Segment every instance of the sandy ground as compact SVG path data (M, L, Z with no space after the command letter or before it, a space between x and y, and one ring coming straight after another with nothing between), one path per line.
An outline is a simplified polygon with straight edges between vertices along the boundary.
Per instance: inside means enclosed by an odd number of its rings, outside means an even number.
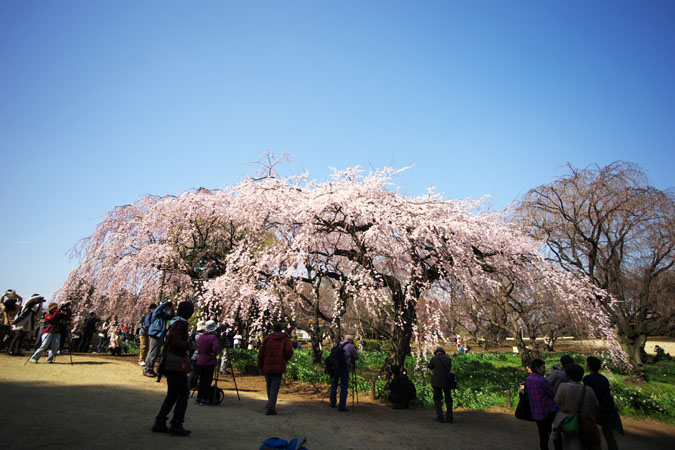
M225 401L218 407L198 407L192 398L188 407L185 426L193 431L191 437L181 438L149 432L164 396L167 385L142 376L134 357L115 357L74 354L72 367L68 356L60 356L55 364L24 365L25 359L1 354L0 359L0 395L2 410L0 425L0 447L10 449L148 449L163 448L256 450L265 437L277 436L286 439L306 435L308 449L385 449L390 450L442 448L465 449L538 449L535 423L519 421L507 410L475 411L457 410L454 424L435 423L433 409L393 410L361 393L356 411L342 414L328 407L326 388L299 383L282 386L277 416L264 416L265 391L263 377L241 375L236 378L242 400L238 401L231 375L219 383L226 391ZM672 449L675 442L675 427L656 422L625 419L626 436L617 436L620 449Z

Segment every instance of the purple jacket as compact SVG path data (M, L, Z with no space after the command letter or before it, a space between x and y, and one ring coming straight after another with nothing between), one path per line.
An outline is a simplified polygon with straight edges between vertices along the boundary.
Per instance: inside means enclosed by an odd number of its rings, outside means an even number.
M526 387L531 408L532 416L535 421L544 419L550 414L557 411L561 408L555 403L554 399L556 391L546 378L536 373L531 373L526 380Z
M220 346L217 337L212 333L208 331L201 335L198 341L198 353L197 365L216 365L217 361L216 357L220 349Z

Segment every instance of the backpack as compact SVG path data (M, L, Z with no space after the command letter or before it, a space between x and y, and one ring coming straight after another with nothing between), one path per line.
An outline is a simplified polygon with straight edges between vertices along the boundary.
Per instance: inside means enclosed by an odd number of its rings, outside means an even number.
M344 352L344 344L339 343L332 347L329 355L325 361L325 372L331 376L336 374L340 368L344 368L346 364L346 360Z
M266 439L259 448L259 450L306 450L308 449L304 446L306 442L306 438L293 438L290 442L276 437Z

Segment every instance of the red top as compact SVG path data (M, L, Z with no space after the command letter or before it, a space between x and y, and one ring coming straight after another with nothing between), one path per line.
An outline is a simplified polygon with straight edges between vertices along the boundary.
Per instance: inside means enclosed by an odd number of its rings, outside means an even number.
M286 362L291 359L293 352L291 342L287 335L281 332L273 332L272 334L265 337L261 345L258 355L258 367L263 373L270 374L279 374L286 372Z
M57 308L55 312L51 315L49 312L45 313L45 321L43 330L41 334L60 332L59 327L59 319L62 318L69 319L73 313L68 309L62 311L61 308Z

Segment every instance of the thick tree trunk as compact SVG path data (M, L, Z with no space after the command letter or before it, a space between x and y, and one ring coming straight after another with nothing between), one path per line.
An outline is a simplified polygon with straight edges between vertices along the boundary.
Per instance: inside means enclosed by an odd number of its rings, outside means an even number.
M646 379L646 371L644 365L646 358L645 346L648 335L644 334L631 335L627 336L619 334L618 337L619 343L626 354L630 363L633 365L632 373L641 378Z
M402 368L404 367L405 359L411 352L411 341L413 334L413 327L416 322L416 301L406 301L402 293L399 288L398 292L394 292L394 308L395 317L399 318L400 323L394 325L389 351L380 373L385 373L390 365L398 365Z
M322 354L321 345L322 337L319 322L318 308L319 306L317 300L315 307L314 315L312 323L308 331L311 337L311 342L313 357L313 362L316 364L320 364L322 361Z

